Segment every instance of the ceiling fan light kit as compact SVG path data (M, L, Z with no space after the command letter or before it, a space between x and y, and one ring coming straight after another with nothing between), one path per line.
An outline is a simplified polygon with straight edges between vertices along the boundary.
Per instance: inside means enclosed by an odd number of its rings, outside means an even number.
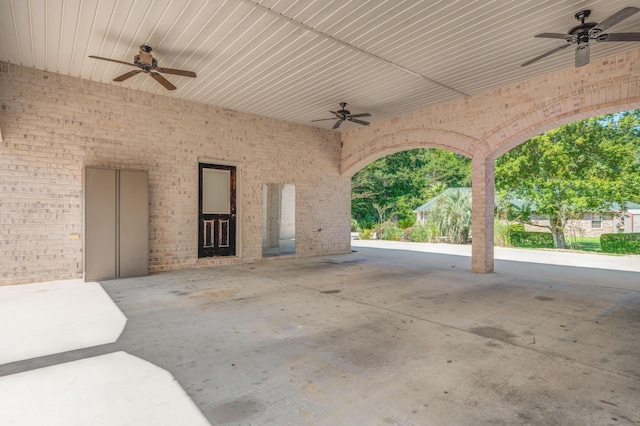
M597 42L635 42L640 41L640 33L606 33L608 29L640 11L640 9L635 7L626 7L599 23L593 22L585 22L587 18L591 15L591 10L582 10L575 14L575 19L581 23L571 29L567 34L555 33L542 33L535 36L541 38L564 39L567 43L542 54L522 64L522 67L527 66L567 47L574 44L576 45L575 54L575 66L580 67L586 65L590 62L590 41L594 40Z

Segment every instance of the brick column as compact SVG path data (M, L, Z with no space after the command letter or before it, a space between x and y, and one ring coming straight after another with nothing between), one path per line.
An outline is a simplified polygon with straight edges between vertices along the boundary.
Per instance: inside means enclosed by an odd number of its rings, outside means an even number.
M494 271L494 161L483 154L476 153L473 158L472 163L472 271L475 273L489 273Z

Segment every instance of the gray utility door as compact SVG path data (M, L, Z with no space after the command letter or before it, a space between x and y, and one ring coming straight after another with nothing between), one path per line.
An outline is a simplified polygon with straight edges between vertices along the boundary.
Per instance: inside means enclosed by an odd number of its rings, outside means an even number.
M198 244L198 257L227 256L236 256L236 168L232 166L199 163L199 221Z
M85 220L84 275L86 281L122 277L127 277L148 275L148 195L147 172L96 168L85 169Z

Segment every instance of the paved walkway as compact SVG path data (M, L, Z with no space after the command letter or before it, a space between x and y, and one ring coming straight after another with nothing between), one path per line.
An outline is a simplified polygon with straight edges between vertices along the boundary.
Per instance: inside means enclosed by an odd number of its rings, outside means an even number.
M180 271L144 277L100 282L100 286L128 320L118 340L102 344L58 353L0 364L0 425L45 424L91 424L354 425L474 425L478 424L531 425L640 424L640 273L627 270L604 269L533 263L536 253L521 251L521 261L503 260L497 249L496 274L471 274L469 253L440 253L461 248L442 245L433 247L392 245L394 249L377 248L365 241L354 243L355 254L292 259ZM0 328L0 353L10 345L31 345L29 338L10 341L8 336L32 332L13 317L2 321L12 326ZM39 284L0 288L0 313L22 290L40 298L56 292L34 293ZM63 298L63 306L82 307L89 293L81 284L74 295ZM26 304L24 316L48 317L46 303ZM566 254L552 254L556 260Z

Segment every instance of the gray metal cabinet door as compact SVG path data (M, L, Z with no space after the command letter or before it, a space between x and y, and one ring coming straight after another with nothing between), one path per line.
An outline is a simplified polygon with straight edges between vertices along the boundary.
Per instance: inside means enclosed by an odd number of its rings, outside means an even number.
M148 275L148 195L147 172L93 168L86 168L85 181L85 281L93 281L103 279Z
M119 277L127 277L148 275L148 195L147 172L120 170L119 190Z
M85 241L84 254L85 262L84 269L86 282L106 278L112 278L117 276L117 261L116 257L117 247L116 217L117 195L116 181L117 177L116 170L92 168L87 168L85 176Z

